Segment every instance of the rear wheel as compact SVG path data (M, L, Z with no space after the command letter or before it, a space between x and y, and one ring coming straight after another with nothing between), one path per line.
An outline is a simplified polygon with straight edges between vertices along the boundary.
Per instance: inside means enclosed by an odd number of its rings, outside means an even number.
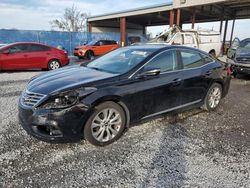
M61 67L59 66L61 66L59 61L55 59L54 60L50 60L48 64L48 69L51 70L55 70L59 68Z
M214 83L210 88L207 93L203 107L203 109L207 110L208 111L215 110L219 105L221 101L222 97L222 86L220 84L216 83Z
M124 111L121 106L113 102L105 102L97 106L95 111L90 117L85 125L84 130L84 138L92 144L98 146L104 146L112 143L116 140L120 138L125 128L126 119Z

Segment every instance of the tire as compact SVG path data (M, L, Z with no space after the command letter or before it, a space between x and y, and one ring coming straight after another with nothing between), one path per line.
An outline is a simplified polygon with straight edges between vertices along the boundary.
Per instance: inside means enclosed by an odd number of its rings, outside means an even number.
M58 60L54 59L52 60L50 60L48 64L48 69L51 70L55 70L60 68L61 66L60 62Z
M85 56L88 60L92 60L94 57L94 53L91 51L87 51L85 55Z
M216 83L214 83L209 89L206 96L204 102L204 106L203 104L202 108L207 111L212 111L216 109L219 105L221 101L222 97L222 86L220 84Z
M94 145L99 146L104 146L113 143L113 142L121 137L125 128L126 121L126 117L124 111L121 106L116 103L112 102L105 102L95 107L95 110L89 118L86 123L83 130L84 138L89 142ZM106 116L106 121L105 119Z

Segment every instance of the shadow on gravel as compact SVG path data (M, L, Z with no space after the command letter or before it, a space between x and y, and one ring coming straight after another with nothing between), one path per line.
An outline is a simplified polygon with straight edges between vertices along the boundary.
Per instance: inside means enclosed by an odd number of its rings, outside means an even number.
M163 121L166 123L162 135L160 139L160 143L159 149L152 160L150 167L148 170L141 187L145 188L148 187L181 187L185 186L185 180L187 180L186 174L187 170L186 171L187 163L185 157L185 151L184 149L186 145L188 145L189 140L188 140L190 136L187 130L182 124L185 120L192 116L198 115L204 111L199 108L177 114L172 114L163 117Z
M171 119L165 121L168 117L163 119L166 123L166 127L164 128L163 133L160 139L160 144L158 152L155 155L148 170L141 187L182 187L184 186L184 182L186 178L186 161L184 156L185 154L184 148L188 141L189 136L186 129L177 121L177 117L173 116L174 117L169 117Z

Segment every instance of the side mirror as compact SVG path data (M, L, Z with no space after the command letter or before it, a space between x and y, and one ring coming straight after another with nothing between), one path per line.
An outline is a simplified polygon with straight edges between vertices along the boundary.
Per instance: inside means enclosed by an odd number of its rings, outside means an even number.
M149 69L145 70L141 73L137 75L137 78L141 78L146 77L156 76L160 74L160 69L158 68L151 68L153 69Z

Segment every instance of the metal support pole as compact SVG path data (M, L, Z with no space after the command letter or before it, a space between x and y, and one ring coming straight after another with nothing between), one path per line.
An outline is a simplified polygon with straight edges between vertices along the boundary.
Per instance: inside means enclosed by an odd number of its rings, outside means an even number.
M174 10L170 10L169 26L172 27L173 27L174 23L174 20L175 14Z
M90 22L88 24L88 32L92 32L92 26Z
M146 26L143 26L143 32L142 32L145 37L146 35Z
M194 7L192 10L192 19L191 17L192 24L192 28L193 30L195 26L196 16L196 11Z
M121 45L120 43L121 47L124 47L126 44L126 19L127 18L123 17L121 18L120 19L120 33Z
M235 20L234 18L232 25L231 33L230 42L230 46L231 46L233 38L234 30L235 24Z
M226 19L225 24L224 33L222 45L222 54L224 54L224 49L226 40L227 32L228 23L228 19Z
M222 35L223 22L223 18L220 22L220 32Z
M177 16L176 25L181 27L181 10L179 9L177 9Z

